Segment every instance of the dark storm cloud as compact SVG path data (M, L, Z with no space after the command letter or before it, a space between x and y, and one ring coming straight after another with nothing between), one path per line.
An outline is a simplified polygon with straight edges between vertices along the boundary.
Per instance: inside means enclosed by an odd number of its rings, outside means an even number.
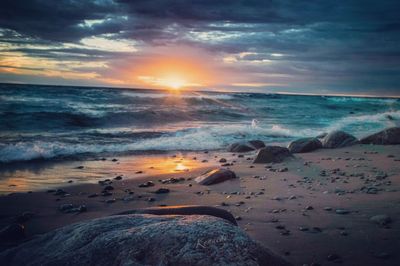
M128 54L72 47L51 48L44 50L25 45L60 45L66 43L79 44L82 39L97 36L113 39L128 39L148 47L171 44L184 44L203 49L216 54L232 54L244 52L253 53L237 59L246 66L231 66L238 71L246 70L256 74L271 73L291 75L289 79L308 80L318 85L328 81L344 88L348 85L354 88L358 80L362 86L372 89L376 86L394 88L400 74L400 1L381 1L359 0L346 1L320 0L299 1L279 0L260 1L250 0L195 0L191 1L179 0L141 0L105 0L89 1L67 0L34 0L30 1L16 0L6 0L1 2L0 15L0 43L16 44L12 49L32 56L50 58L87 60L122 58ZM245 64L263 60L273 61L272 65L251 65ZM274 52L283 56L273 56Z

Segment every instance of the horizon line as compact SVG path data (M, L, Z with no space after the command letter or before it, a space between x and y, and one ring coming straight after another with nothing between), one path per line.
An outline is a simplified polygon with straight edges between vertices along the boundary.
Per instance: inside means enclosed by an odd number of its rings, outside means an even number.
M370 98L379 98L400 99L400 95L387 95L365 94L356 94L334 93L321 93L295 92L280 91L276 92L260 92L248 91L250 92L242 91L235 91L213 90L202 89L200 90L186 89L182 92L200 92L223 93L236 93L273 94L279 95L300 96L307 96L344 97ZM122 87L99 85L67 85L45 84L36 83L10 82L0 82L0 84L11 85L24 85L43 86L52 87L50 86L65 87L73 87L96 88L121 89L122 90L145 90L152 91L150 90L159 91L169 91L168 89L156 88L127 87Z

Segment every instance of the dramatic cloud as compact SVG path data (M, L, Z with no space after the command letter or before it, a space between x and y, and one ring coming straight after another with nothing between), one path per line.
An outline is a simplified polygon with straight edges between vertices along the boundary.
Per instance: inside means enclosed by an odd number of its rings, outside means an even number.
M400 1L341 1L315 0L305 1L205 0L201 1L167 0L140 1L116 0L79 1L75 0L34 0L30 1L8 0L2 2L0 10L0 82L23 82L141 87L160 87L163 81L177 75L186 86L236 90L248 90L335 93L366 93L388 95L399 95L400 57ZM153 69L151 63L161 68L167 61L171 71ZM185 73L184 60L189 66Z

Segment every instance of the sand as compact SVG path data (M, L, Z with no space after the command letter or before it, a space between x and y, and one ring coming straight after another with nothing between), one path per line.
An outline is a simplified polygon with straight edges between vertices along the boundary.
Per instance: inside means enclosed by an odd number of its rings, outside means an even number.
M252 164L255 152L245 153L243 159L234 154L221 152L174 154L155 155L139 160L134 156L116 157L117 161L98 161L92 160L84 161L62 162L36 170L36 176L53 174L59 176L48 186L61 188L67 192L67 196L57 196L46 191L22 192L7 194L0 197L0 227L12 222L18 214L29 211L35 214L25 225L28 238L68 224L133 209L164 205L189 205L194 204L216 206L228 210L238 218L239 226L248 232L251 237L295 265L318 263L324 265L400 265L400 255L397 251L400 244L400 146L355 145L351 147L336 149L323 149L310 153L300 154L279 164ZM237 174L239 178L210 186L202 186L195 183L192 179L207 170L220 166L219 158L225 158L234 165L228 167ZM33 188L17 182L15 175L32 174L30 169L7 171L7 184L15 185L11 189L22 191ZM122 180L112 180L112 196L88 198L90 194L101 193L103 187L97 181L115 177L123 174ZM88 211L80 213L63 213L57 208L66 203L86 206ZM381 226L370 221L371 216L386 214L393 220L389 225ZM159 181L173 177L186 179L177 183L163 184ZM140 188L139 185L147 181L153 181L156 186ZM158 188L168 188L171 192L164 194L154 194ZM74 176L78 178L71 184L65 182ZM85 181L77 177L90 177ZM88 180L93 183L83 184ZM3 191L7 189L3 183Z

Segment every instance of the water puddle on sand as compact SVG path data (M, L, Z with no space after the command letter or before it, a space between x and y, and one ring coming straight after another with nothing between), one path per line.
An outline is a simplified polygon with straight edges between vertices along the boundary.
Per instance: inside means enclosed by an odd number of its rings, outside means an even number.
M137 178L154 175L187 173L200 168L215 166L219 165L215 159L214 155L201 153L170 153L159 155L137 155L118 157L112 157L105 160L67 161L39 162L26 162L6 167L2 167L0 171L0 194L5 194L13 192L22 192L43 190L76 184L91 183L96 183L100 180L111 179L121 174L124 179L133 178Z

